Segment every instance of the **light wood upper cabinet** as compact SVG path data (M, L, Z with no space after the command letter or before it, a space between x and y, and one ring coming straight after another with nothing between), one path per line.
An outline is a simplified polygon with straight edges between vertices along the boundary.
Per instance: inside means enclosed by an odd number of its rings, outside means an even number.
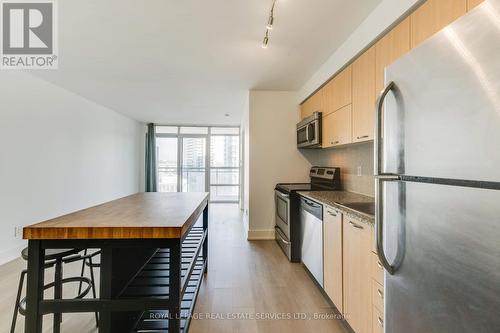
M324 242L323 253L324 259L324 287L325 291L340 312L343 313L342 268L342 213L325 205L324 210Z
M472 9L483 2L485 1L483 0L467 0L467 9L468 11Z
M322 148L325 148L332 147L334 142L333 134L334 126L334 122L335 118L332 113L328 115L323 115L322 122Z
M352 114L351 105L348 105L342 108L323 117L322 148L332 147L347 144L352 142L352 119L351 121Z
M343 267L344 299L344 314L348 322L356 333L369 333L372 329L372 303L371 296L372 290L370 265L371 257L371 227L368 225L350 217L344 216L343 223Z
M324 86L324 104L325 102L324 112L323 116L327 115L349 104L351 104L352 100L352 73L351 66L348 66Z
M375 48L375 74L376 78L375 89L377 96L384 89L385 83L385 68L410 50L410 18L406 18L376 43Z
M312 97L311 97L302 104L300 110L300 118L303 119L309 116L313 113L313 108Z
M374 134L374 113L376 101L375 76L375 48L373 47L362 54L352 65L352 142L360 142L373 140Z
M467 0L427 0L424 4L411 14L411 44L412 48L416 46L452 22L459 17L465 14L467 10Z
M448 25L484 0L427 0L408 17L401 22L385 35L372 47L333 78L322 88L301 105L301 118L309 117L315 111L322 112L323 118L322 134L323 148L372 140L374 135L374 113L377 96L384 88L385 68L420 43Z
M321 89L318 91L301 105L301 119L303 119L311 115L315 112L323 112L324 106L324 91L325 90Z

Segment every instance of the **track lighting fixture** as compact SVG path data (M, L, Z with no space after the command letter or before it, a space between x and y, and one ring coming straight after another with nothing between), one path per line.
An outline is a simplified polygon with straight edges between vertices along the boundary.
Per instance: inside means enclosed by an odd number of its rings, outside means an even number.
M274 19L274 10L276 2L276 0L273 0L272 6L270 12L266 27L266 31L265 36L262 43L262 48L266 48L268 47L269 39L269 31L273 29Z

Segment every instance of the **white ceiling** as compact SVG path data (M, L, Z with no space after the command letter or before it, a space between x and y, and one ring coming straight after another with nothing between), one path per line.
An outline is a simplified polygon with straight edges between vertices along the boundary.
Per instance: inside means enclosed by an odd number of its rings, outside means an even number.
M345 40L381 0L277 0L275 12L275 26L272 31L268 50L260 48L272 0L84 0L59 0L59 69L55 71L38 71L33 74L102 105L144 122L187 124L239 124L249 89L274 90L297 90Z

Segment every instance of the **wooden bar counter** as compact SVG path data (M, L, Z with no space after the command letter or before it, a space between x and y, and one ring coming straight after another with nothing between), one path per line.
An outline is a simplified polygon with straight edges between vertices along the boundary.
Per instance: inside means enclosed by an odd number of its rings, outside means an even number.
M53 313L99 312L99 332L115 333L150 331L161 332L188 332L190 317L203 275L207 272L208 242L208 193L140 193L26 227L23 231L23 237L28 240L29 248L27 290L27 307L25 333L42 333L42 315ZM44 255L46 249L71 249L94 249L100 251L100 286L98 299L43 299L44 273ZM58 326L54 331L60 331Z

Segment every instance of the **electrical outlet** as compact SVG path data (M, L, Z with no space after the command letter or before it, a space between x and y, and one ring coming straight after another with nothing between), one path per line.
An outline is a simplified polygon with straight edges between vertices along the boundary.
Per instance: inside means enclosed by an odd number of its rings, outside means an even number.
M14 236L16 239L20 239L22 237L22 233L23 229L22 226L15 226L14 229Z
M357 176L362 176L362 166L358 166L357 169Z

